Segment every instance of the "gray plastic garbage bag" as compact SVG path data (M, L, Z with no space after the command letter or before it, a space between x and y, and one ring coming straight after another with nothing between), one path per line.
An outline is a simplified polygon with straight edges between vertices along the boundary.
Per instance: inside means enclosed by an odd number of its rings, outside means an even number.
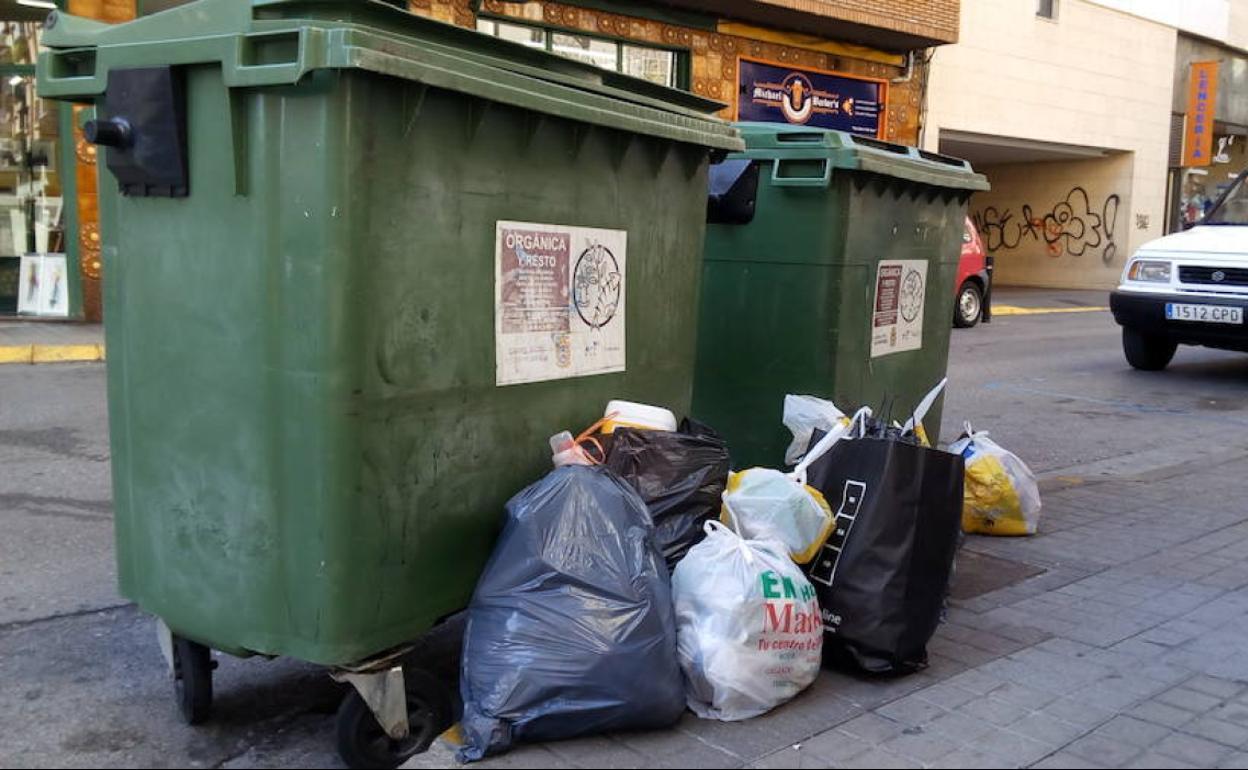
M554 740L601 732L665 727L679 720L686 704L676 652L676 633L669 577L662 554L656 546L647 506L631 487L604 467L573 466L558 468L508 501L505 528L479 581L468 611L461 672L463 703L461 762L503 752L515 743Z

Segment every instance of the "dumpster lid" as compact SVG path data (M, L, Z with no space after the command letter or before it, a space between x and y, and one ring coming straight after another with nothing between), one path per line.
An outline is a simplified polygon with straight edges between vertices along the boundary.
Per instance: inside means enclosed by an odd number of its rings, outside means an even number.
M42 97L89 101L104 93L111 69L220 63L225 84L231 88L291 85L317 69L362 69L566 118L718 149L739 150L743 146L735 129L712 114L725 106L709 99L409 13L380 0L199 0L117 26L52 12L41 40L46 49L39 54L39 92Z
M990 189L986 177L975 172L969 162L958 158L842 131L784 124L739 122L735 124L746 144L745 157L829 158L834 168L873 173L944 188L977 191Z

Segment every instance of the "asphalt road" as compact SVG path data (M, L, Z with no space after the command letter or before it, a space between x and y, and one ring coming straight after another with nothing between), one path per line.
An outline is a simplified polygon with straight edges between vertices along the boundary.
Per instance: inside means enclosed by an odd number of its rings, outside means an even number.
M215 718L209 726L193 729L179 723L150 620L118 596L114 587L104 372L102 365L0 366L0 601L0 766L129 767L164 766L244 767L339 766L333 747L333 713L343 690L317 669L297 662L223 659L216 678ZM1168 372L1142 373L1129 370L1118 347L1118 332L1107 312L1000 317L988 326L954 332L944 438L951 439L967 418L1025 458L1037 471L1051 475L1141 475L1243 448L1248 420L1248 356L1200 349L1182 349ZM1104 296L1030 293L1006 297L1023 304L1098 304Z

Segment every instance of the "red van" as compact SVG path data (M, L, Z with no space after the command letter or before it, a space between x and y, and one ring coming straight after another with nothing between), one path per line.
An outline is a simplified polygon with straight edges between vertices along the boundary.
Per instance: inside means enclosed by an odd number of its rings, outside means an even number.
M959 268L956 282L957 290L953 322L955 327L970 328L982 321L989 322L991 313L990 308L992 279L992 260L986 253L982 240L971 220L967 217L965 221Z

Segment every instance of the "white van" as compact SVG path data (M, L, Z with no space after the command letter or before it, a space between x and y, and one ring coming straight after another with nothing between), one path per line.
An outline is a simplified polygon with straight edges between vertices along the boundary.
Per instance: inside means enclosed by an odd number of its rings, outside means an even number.
M1179 343L1248 352L1248 327L1244 323L1248 306L1248 170L1238 178L1204 218L1194 228L1149 242L1135 253L1125 268L1120 286L1111 295L1111 308L1116 321L1123 327L1123 348L1128 362L1137 369L1162 370L1171 362Z

